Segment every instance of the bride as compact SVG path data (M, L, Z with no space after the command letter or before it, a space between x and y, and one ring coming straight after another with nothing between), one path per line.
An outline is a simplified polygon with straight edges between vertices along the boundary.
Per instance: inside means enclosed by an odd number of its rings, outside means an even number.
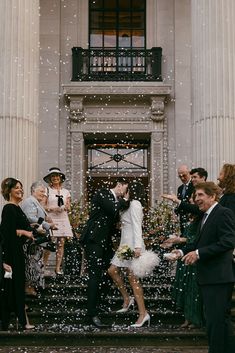
M124 301L123 306L117 313L121 313L127 312L134 303L135 300L138 307L139 317L135 324L130 326L135 328L142 327L147 321L150 326L150 316L145 307L143 291L140 281L133 273L130 269L131 264L131 260L123 260L119 258L116 252L111 262L111 266L109 267L108 272L121 293ZM120 246L127 245L134 251L134 257L138 257L145 251L145 247L142 235L143 208L145 201L145 192L143 184L135 179L129 185L129 190L126 197L129 197L129 207L121 213L121 237ZM120 275L120 268L125 268L128 275L129 282L133 291L134 297L130 296L125 286L123 279Z

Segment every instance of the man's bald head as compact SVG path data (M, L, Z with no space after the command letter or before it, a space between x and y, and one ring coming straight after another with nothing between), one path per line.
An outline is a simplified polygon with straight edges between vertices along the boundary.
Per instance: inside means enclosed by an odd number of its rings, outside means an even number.
M187 184L189 182L191 178L190 174L190 170L189 170L188 166L183 164L178 167L178 176L182 182L183 184Z

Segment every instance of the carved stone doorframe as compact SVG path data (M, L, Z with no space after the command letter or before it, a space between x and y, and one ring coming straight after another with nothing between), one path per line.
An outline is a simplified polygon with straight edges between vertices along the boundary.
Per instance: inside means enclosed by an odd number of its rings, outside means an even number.
M160 197L161 193L167 190L168 186L167 139L167 122L165 110L165 106L172 87L157 83L152 83L138 82L138 85L129 82L115 83L102 82L90 84L86 82L77 82L63 86L64 94L68 116L67 153L67 173L71 186L71 191L74 198L79 199L84 193L86 188L87 158L85 154L85 143L86 136L94 137L94 141L97 134L98 133L104 136L107 141L112 134L123 134L127 131L134 136L146 135L150 136L150 161L149 166L150 194L152 206Z

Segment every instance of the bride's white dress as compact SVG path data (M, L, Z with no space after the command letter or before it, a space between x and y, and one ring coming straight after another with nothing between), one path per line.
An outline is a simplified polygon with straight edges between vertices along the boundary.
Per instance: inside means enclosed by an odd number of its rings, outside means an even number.
M143 208L141 204L138 200L132 200L128 209L121 213L121 237L120 246L125 244L129 246L133 250L136 248L141 248L141 252L144 252L145 248L144 242L142 236ZM111 261L112 264L118 267L130 267L131 260L120 260L115 253L114 257Z

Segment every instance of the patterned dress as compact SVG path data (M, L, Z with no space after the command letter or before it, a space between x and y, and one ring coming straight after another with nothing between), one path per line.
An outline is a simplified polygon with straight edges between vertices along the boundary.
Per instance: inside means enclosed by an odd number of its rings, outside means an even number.
M173 287L172 296L175 303L177 309L181 309L184 313L185 319L191 323L199 327L203 325L203 308L202 301L199 289L197 282L197 275L196 264L187 266L180 260L178 260L175 279ZM197 229L199 221L192 221L185 230L183 235L187 240L187 244L194 242Z
M45 283L44 279L43 264L43 247L39 245L30 246L27 242L24 246L25 258L25 264L26 284L29 286L36 287L36 288L40 287L44 288ZM39 218L45 219L46 215L46 212L34 196L30 196L21 204L21 208L27 217L30 223L37 223ZM43 221L42 226L44 230L49 230L50 226L47 222Z

